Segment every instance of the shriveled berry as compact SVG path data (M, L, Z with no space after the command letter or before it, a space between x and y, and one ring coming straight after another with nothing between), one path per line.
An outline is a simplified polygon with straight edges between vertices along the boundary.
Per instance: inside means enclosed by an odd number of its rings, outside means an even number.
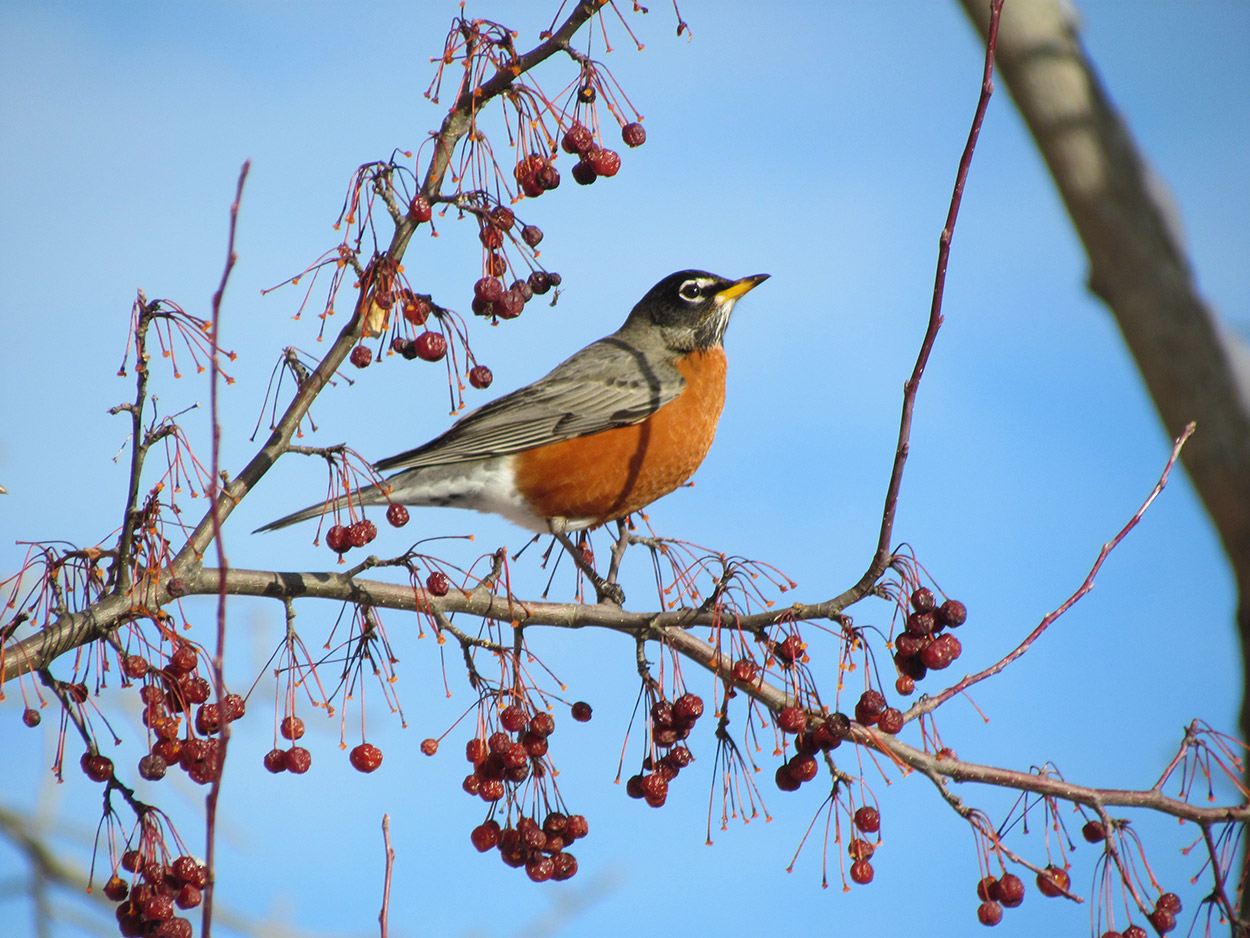
M529 286L534 294L542 295L547 293L551 288L552 284L548 273L540 270L535 270L528 276L527 281Z
M501 319L513 319L520 315L525 305L525 299L521 292L508 289L494 305L494 313Z
M530 720L528 726L530 731L545 737L551 735L555 730L555 722L554 717L549 713L541 712L534 715Z
M200 905L202 900L202 889L190 883L184 883L179 889L178 893L174 898L177 905L180 909L188 909L196 907Z
M635 148L645 143L646 137L646 132L642 124L637 122L632 122L622 126L622 139L625 144L631 148Z
M1165 909L1175 915L1179 915L1182 910L1182 904L1180 898L1174 893L1167 892L1160 895L1156 901L1156 908Z
M493 375L490 369L483 365L477 365L470 369L468 377L471 385L477 389L484 389L490 386L493 380Z
M787 764L787 770L793 779L800 783L810 781L815 778L819 770L819 766L814 756L807 754L800 754L791 758Z
M1175 914L1167 909L1156 907L1147 917L1150 922L1156 931L1161 935L1171 931L1176 927L1177 922Z
M521 238L529 247L534 248L543 240L544 234L542 230L538 227L533 225L526 225L521 232Z
M25 725L30 728L37 727L41 721L41 715L38 710L31 708L24 708L22 715L22 720Z
M991 898L1001 903L1004 907L1011 908L1017 907L1022 903L1025 893L1024 883L1019 877L1011 873L1005 873L996 883L991 892Z
M480 228L479 233L479 239L483 246L490 250L495 250L502 246L504 238L504 233L498 228L491 225L487 225Z
M295 774L303 774L307 772L311 765L311 754L306 748L296 746L287 750L285 754L286 769Z
M850 868L850 876L853 881L860 885L866 885L872 881L874 873L871 863L865 859L861 859L855 861Z
M1036 878L1038 890L1047 897L1058 897L1066 892L1070 883L1070 877L1066 870L1051 864L1039 873Z
M166 583L166 591L173 597L179 597L186 594L188 587L186 581L180 577L173 577Z
M475 827L471 833L471 841L474 847L480 852L485 852L497 846L499 842L500 827L497 821L491 819Z
M140 655L127 655L123 658L122 665L122 669L127 678L134 680L142 679L149 669L149 663L146 658Z
M286 752L280 749L275 748L266 753L263 759L264 767L270 772L276 774L285 771L287 767L286 760Z
M432 595L440 597L446 595L450 588L450 581L446 574L437 570L430 573L426 580L426 589Z
M799 733L804 729L807 723L807 714L801 708L793 706L787 706L777 714L776 721L778 728L787 733Z
M489 276L497 278L504 276L508 270L508 264L506 259L502 254L493 252L488 254L485 263L485 269Z
M403 504L393 503L388 506L386 513L386 517L389 523L394 527L401 527L407 524L410 519L410 514L408 510Z
M418 194L410 203L409 211L415 221L421 223L430 221L432 214L432 206L428 198L424 195Z
M282 718L279 724L279 731L283 738L290 740L299 740L305 733L305 725L302 719L293 715L289 715Z
M698 720L704 712L704 704L702 699L697 695L687 692L679 696L673 703L673 715L676 722L691 723Z
M888 707L878 716L878 728L883 732L892 735L896 734L902 730L904 724L903 715L897 708Z
M352 348L349 358L352 365L358 368L365 368L371 363L373 355L372 351L367 345L359 345Z
M376 770L381 764L383 760L383 754L379 748L366 742L356 746L349 752L349 760L352 766L362 773L370 773Z
M977 916L980 923L987 926L995 926L1001 922L1003 915L1003 908L998 902L992 901L985 901L978 907Z
M908 674L900 674L895 683L896 692L901 696L910 696L915 690L915 679Z
M518 732L527 726L528 718L523 708L517 704L511 704L503 709L500 714L500 723L503 728L511 732Z
M555 863L551 857L541 856L530 860L526 864L526 872L529 879L535 882L544 882L552 878L555 872Z
M447 353L447 340L441 333L426 331L419 335L415 340L415 349L416 355L426 361L433 362L441 360Z
M875 724L886 707L886 702L882 694L878 691L869 689L862 694L855 707L856 720L862 724L867 726Z
M861 838L854 838L848 844L848 855L853 859L870 859L875 852L875 848L872 843Z
M168 766L166 760L159 755L149 754L140 758L138 765L138 771L141 777L150 781L159 780L165 776Z
M750 683L755 680L758 672L758 668L756 664L749 659L740 659L734 663L732 670L732 676L735 681L739 683Z
M609 177L615 176L619 170L621 163L620 155L611 149L601 148L591 153L590 160L594 171L598 176Z
M1147 938L1147 934L1144 928L1134 924L1128 926L1123 933L1123 938Z
M377 530L375 523L366 519L362 519L348 526L349 539L353 547L363 547L376 537Z
M593 137L589 129L580 123L574 122L566 132L561 143L562 149L568 154L582 154L593 145Z
M937 621L945 627L958 627L966 622L967 612L965 605L961 601L948 599L939 606L935 613Z
M474 295L479 298L489 302L493 302L499 300L505 291L502 282L496 278L492 277L483 277L476 282L474 286Z
M913 591L910 598L910 603L912 607L916 612L925 613L932 612L936 606L935 596L931 589L922 586Z
M858 808L854 815L854 824L861 831L867 833L876 833L880 828L880 815L878 809L872 806L865 805Z
M350 550L352 546L349 532L347 526L337 524L330 527L326 533L326 545L335 553L342 554Z
M168 670L173 672L177 675L189 674L196 669L198 658L196 650L191 644L183 643L171 654L168 664Z
M668 789L668 779L660 774L654 773L643 777L641 784L643 797L651 807L660 807L665 803Z
M582 701L577 701L571 707L570 714L575 721L582 722L588 722L592 717L592 708L589 703Z

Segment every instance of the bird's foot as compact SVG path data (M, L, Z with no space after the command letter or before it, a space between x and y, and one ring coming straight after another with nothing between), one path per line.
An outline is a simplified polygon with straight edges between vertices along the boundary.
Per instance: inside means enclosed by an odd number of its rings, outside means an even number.
M567 534L559 532L554 535L584 575L589 579L595 590L598 603L608 602L621 607L625 600L625 593L618 583L610 581L599 575L581 548L574 544Z

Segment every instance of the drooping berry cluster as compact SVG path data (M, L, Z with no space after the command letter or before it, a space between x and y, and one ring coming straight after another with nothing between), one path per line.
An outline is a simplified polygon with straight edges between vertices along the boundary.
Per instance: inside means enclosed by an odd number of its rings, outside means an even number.
M145 680L138 693L145 706L141 718L149 732L150 751L139 760L138 772L144 778L152 782L163 778L170 766L178 766L197 784L210 784L221 771L221 742L219 734L224 724L238 719L246 713L246 703L240 695L231 693L218 702L209 702L212 690L209 681L198 673L198 652L192 644L180 643L170 656L164 668L155 668L141 655L126 655L122 661L123 672L132 680ZM93 780L104 781L112 775L112 765L105 757L89 753L83 757L83 769Z
M795 791L804 783L816 778L819 768L816 754L835 750L850 733L850 720L844 713L836 712L816 721L809 720L807 713L798 707L785 707L777 714L775 723L781 731L795 735L795 752L788 761L778 766L774 776L777 787L783 791Z
M693 761L693 755L687 746L677 744L687 738L704 711L704 703L699 696L686 691L671 702L660 698L652 705L650 713L650 733L653 747L667 751L662 757L655 759L649 755L644 759L642 771L628 779L625 792L632 798L645 800L650 807L660 807L665 803L670 782L679 772Z
M1018 876L1008 871L997 877L987 875L977 882L976 895L982 901L977 910L977 916L982 925L993 926L1000 923L1005 908L1016 908L1022 904L1026 891L1024 881ZM1070 884L1070 876L1064 868L1051 864L1036 876L1037 889L1042 895L1053 898L1065 894Z
M550 811L540 825L534 817L518 816L515 826L502 827L495 818L489 818L471 832L471 842L480 853L497 847L504 864L516 868L524 868L530 879L536 882L567 880L577 873L578 864L575 856L566 850L569 845L588 834L588 823L582 815L566 815L557 811Z
M894 660L900 676L896 686L900 693L907 694L913 690L915 682L924 678L930 670L940 670L949 666L962 653L961 643L950 630L966 622L967 612L962 601L947 599L938 606L934 593L926 587L919 587L912 592L910 599L911 610L906 617L904 631L896 637Z
M208 883L208 869L193 857L184 855L167 862L154 852L146 849L127 849L120 858L120 869L134 874L130 883L114 873L101 890L105 896L118 904L116 914L121 935L127 938L190 938L193 932L190 920L175 914L179 910L188 910L201 904L203 891Z

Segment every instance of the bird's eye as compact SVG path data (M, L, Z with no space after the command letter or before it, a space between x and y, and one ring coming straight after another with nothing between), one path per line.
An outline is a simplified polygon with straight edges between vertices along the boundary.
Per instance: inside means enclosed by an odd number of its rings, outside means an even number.
M689 280L684 282L680 288L679 292L682 297L688 300L696 300L701 294L701 288L699 282L695 280Z

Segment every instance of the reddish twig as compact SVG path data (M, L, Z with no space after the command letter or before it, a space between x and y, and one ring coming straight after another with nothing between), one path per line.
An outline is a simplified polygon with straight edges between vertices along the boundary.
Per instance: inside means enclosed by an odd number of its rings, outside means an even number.
M1061 616L1093 588L1095 578L1108 556L1140 521L1149 507L1162 491L1185 443L1194 432L1195 424L1190 423L1175 441L1171 453L1159 479L1149 495L1127 523L1112 540L1104 544L1087 576L1078 589L1056 609L1044 617L1035 629L1014 649L1002 659L978 673L966 677L941 692L918 701L905 715L905 720L912 720L935 709L951 697L964 691L969 687L1001 671L1024 654L1039 637Z
M382 827L385 851L384 889L381 909L379 914L380 932L381 938L388 938L389 901L395 853L391 842L389 828L389 814L383 814Z

